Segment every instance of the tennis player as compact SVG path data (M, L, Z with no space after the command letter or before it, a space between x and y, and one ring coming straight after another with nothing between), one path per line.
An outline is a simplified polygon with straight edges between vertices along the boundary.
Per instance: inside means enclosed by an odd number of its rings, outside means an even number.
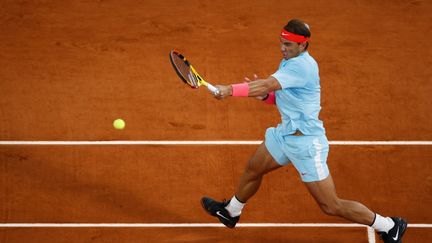
M282 30L280 36L280 48L283 58L277 71L266 79L259 79L255 76L253 81L246 78L247 82L229 85L216 85L220 92L214 95L216 99L223 99L231 96L238 97L255 97L262 98L266 103L275 104L281 114L282 122L277 126L266 129L265 140L258 148L249 161L240 181L238 188L231 200L220 202L207 197L201 198L201 204L209 214L216 217L229 228L233 228L239 220L242 210L247 202L258 190L264 175L283 166L291 164L295 167L304 183L324 213L330 215L342 217L352 222L372 226L385 242L402 242L401 239L407 227L407 223L404 219L397 217L385 217L373 212L361 203L339 198L336 192L335 187L326 162L329 150L329 145L322 122L318 117L321 108L320 103L320 81L317 63L307 50L309 45L310 31L309 26L299 19L292 19Z

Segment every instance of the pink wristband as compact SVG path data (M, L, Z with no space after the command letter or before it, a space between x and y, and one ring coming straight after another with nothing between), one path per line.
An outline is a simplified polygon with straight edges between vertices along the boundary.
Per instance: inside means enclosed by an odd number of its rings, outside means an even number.
M248 83L242 83L238 84L234 84L230 86L232 86L232 96L239 97L248 97L249 90L249 86Z
M267 98L263 101L267 104L276 104L275 96L275 92L273 91L269 93Z

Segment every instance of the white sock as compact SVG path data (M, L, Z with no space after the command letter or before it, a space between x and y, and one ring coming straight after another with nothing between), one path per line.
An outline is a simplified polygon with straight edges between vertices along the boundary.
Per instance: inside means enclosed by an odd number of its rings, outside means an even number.
M231 216L232 217L236 217L240 215L242 210L245 205L246 204L241 202L234 196L233 196L228 205L225 207Z
M377 231L379 232L383 232L388 233L389 230L394 227L395 224L393 220L389 217L384 217L376 213L375 215L375 219L372 225L370 226L373 228Z

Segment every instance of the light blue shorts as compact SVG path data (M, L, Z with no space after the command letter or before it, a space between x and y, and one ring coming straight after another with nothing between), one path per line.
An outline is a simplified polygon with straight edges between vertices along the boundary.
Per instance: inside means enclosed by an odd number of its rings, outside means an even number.
M326 162L328 157L329 147L328 141L325 135L315 136L303 136L281 135L276 128L273 127L266 130L265 139L265 144L267 149L277 163L281 165L285 165L292 163L300 175L303 182L307 182L320 181L328 177L329 173L329 170Z

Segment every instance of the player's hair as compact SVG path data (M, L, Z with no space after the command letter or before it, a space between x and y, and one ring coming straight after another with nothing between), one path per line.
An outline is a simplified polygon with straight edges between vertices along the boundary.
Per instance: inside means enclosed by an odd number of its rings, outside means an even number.
M299 19L291 19L284 28L285 30L295 34L301 35L307 37L311 37L311 33L308 25L303 21ZM309 45L309 42L307 42L305 49L306 51Z

